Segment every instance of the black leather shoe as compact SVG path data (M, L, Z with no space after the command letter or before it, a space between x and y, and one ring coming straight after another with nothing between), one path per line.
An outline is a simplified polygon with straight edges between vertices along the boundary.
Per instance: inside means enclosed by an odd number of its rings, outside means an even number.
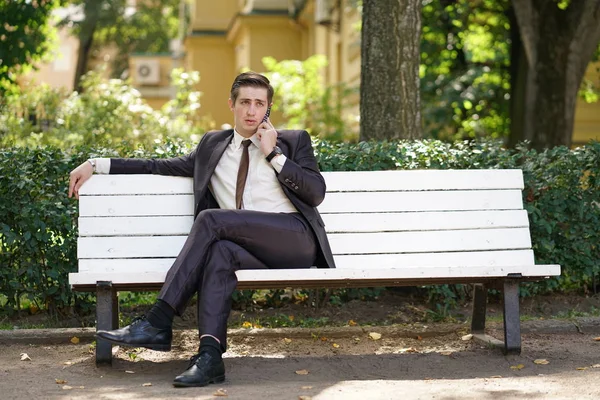
M117 345L133 347L143 347L154 350L161 351L167 351L171 350L172 332L172 328L164 329L156 328L149 323L144 316L136 318L130 325L120 329L109 331L105 331L101 330L96 332L96 337Z
M207 352L202 352L202 353L192 356L187 370L180 375L176 377L173 383L173 387L200 387L205 386L211 383L222 383L225 379L225 367L222 359L217 360Z

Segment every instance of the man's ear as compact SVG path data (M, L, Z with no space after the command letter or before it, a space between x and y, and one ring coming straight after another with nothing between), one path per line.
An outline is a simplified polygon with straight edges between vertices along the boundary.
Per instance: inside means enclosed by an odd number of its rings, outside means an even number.
M228 99L228 104L231 111L233 111L233 106L234 104L231 98Z

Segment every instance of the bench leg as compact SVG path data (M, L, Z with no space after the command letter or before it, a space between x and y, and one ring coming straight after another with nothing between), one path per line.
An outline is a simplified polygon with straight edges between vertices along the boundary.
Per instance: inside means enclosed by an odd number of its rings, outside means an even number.
M97 330L109 330L118 329L119 325L118 297L117 292L112 286L112 282L100 281L97 284L97 309L96 314L97 326ZM102 340L97 339L96 346L96 364L112 364L112 344Z
M504 354L521 354L521 349L520 315L519 304L519 281L516 279L508 279L504 280L503 295L504 333Z
M484 334L485 329L486 315L487 289L484 284L475 284L473 294L473 307L471 329L472 334Z

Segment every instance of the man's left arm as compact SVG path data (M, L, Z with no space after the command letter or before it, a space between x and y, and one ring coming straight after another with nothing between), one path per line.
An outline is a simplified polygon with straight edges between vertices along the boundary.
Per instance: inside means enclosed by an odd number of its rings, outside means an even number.
M302 131L299 136L296 150L293 159L287 158L277 176L278 180L296 194L298 198L310 206L315 207L321 204L325 196L326 188L325 181L318 168L318 164L314 155L310 136L306 131Z

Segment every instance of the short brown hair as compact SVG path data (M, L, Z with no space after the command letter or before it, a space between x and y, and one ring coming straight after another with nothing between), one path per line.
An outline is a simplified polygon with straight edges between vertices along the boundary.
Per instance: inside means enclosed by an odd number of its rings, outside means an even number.
M258 73L252 71L248 71L241 74L236 77L232 85L230 93L230 97L233 103L235 104L241 87L254 87L263 88L267 89L268 104L272 102L274 91L273 87L270 85L270 81L264 76Z

